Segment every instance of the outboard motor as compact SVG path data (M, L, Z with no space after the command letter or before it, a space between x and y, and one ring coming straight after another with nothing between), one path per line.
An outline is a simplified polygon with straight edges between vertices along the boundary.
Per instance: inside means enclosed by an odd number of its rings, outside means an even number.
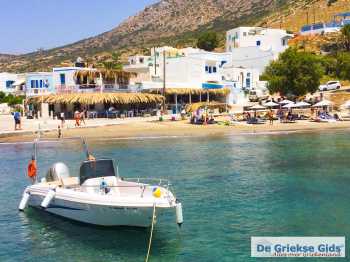
M60 162L56 163L49 169L49 170L46 175L46 181L49 182L58 181L61 179L70 177L69 170L67 166L63 163Z

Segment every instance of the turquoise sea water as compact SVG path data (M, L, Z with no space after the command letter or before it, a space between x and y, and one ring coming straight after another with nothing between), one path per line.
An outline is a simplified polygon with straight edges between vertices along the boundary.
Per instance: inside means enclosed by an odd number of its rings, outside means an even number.
M176 138L133 140L88 141L96 157L112 157L118 162L121 175L125 177L160 177L169 178L177 195L183 203L185 223L181 229L177 228L173 212L168 213L156 224L150 261L272 261L267 259L250 259L250 236L350 236L350 134L346 131L335 133L317 133L278 135L251 135L199 138ZM147 249L149 230L133 228L109 228L93 227L56 217L36 210L28 209L22 214L16 210L24 188L28 183L24 171L32 149L31 144L9 144L0 146L0 261L144 261ZM68 163L72 172L77 171L78 163L83 157L77 144L63 145L49 143L40 145L39 158L41 170L45 170L55 159Z

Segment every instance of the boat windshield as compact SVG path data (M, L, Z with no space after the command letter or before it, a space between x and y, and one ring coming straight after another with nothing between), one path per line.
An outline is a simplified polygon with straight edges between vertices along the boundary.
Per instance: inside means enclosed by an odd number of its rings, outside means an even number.
M81 166L80 169L80 184L82 184L88 179L94 178L111 176L115 176L115 172L114 167L113 160L109 159L99 159L101 160L84 161Z

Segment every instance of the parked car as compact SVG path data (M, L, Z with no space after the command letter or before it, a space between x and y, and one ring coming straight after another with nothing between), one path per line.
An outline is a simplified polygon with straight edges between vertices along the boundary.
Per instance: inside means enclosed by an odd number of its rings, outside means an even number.
M320 91L326 91L340 89L341 87L341 83L338 81L329 81L324 85L320 85L319 88Z
M255 90L251 90L250 92L249 90L249 101L252 102L258 102L259 100L259 98L256 91Z
M252 89L253 90L249 90L248 96L249 94L248 98L250 102L259 102L261 100L265 100L269 97L264 91L260 90L256 90Z

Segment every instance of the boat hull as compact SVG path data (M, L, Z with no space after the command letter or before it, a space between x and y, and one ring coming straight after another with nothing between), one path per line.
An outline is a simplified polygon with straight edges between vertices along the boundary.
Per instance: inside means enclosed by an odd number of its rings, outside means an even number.
M149 227L152 223L153 207L130 207L101 205L80 203L57 198L53 199L46 209L41 208L41 204L44 198L42 195L31 194L31 196L28 205L35 208L39 208L45 210L46 212L84 223L102 226L121 226L144 227ZM157 209L157 217L159 214L160 209Z

